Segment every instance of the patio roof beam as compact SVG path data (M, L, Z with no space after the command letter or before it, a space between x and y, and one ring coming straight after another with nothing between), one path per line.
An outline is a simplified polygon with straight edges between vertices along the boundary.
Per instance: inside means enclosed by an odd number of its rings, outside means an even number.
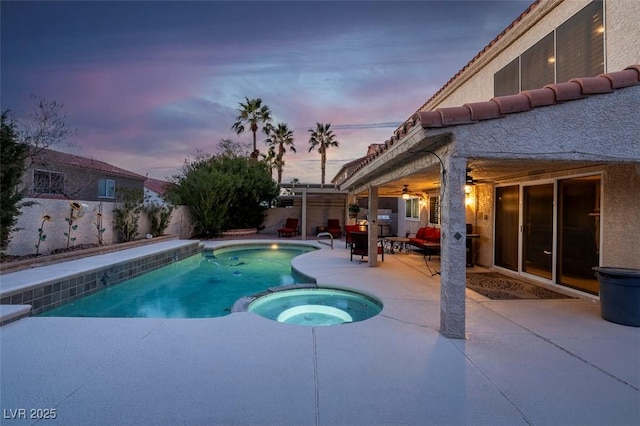
M402 140L387 150L346 180L340 185L340 189L347 189L351 193L356 193L366 191L367 185L374 182L381 184L389 182L395 178L384 177L389 174L398 175L397 169L401 169L411 163L424 168L424 158L430 156L429 151L434 151L447 144L451 139L451 132L445 131L430 129L429 134L419 126L414 126Z

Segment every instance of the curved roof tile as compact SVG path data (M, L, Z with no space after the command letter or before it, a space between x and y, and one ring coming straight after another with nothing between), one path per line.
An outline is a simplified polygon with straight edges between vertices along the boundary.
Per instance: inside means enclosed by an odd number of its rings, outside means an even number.
M495 97L491 100L498 106L500 114L507 114L517 112L522 112L531 109L531 105L530 98L523 93L518 93L520 94Z
M488 101L472 103L468 103L464 105L470 110L471 114L471 119L475 121L497 118L501 117L501 109L498 103L493 100Z
M555 94L556 101L563 101L579 99L585 96L583 96L580 84L574 81L552 84L545 86L553 90Z

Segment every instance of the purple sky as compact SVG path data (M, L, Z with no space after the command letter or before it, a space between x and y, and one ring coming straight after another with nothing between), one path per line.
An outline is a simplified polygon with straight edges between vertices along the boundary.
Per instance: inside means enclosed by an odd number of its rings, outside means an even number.
M93 157L137 173L160 179L176 174L186 158L192 158L197 149L212 154L223 137L250 144L251 132L236 135L231 129L237 115L238 103L246 97L263 99L273 113L274 123L285 122L294 132L298 154L286 155L283 182L296 178L303 182L320 182L319 153L308 153L309 128L315 128L315 122L331 123L341 147L328 151L327 183L344 163L364 155L369 144L385 142L397 127L525 9L531 1L460 1L242 2L156 2L148 1L128 2L15 2L3 0L1 4L1 109L9 108L19 117L34 106L30 94L63 103L70 127L77 128L73 152L86 157ZM262 133L257 147L265 153Z

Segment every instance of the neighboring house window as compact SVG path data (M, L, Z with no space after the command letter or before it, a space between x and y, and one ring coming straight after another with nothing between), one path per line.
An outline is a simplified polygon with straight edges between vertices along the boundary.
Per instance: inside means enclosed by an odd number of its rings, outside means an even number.
M604 43L605 29L603 23L603 4L602 0L596 0L589 4L510 63L494 74L494 96L512 95L524 90L541 88L548 84L565 82L577 77L591 77L596 76L604 72Z
M411 198L407 200L405 200L405 217L408 219L412 219L419 220L419 198Z
M98 197L105 198L115 198L115 180L109 179L99 179L98 184Z
M34 192L44 194L64 194L64 173L40 170L34 170L33 189Z

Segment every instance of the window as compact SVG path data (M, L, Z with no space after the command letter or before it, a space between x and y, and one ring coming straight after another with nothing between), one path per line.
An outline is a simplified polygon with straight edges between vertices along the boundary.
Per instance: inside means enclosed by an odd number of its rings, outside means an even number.
M439 196L429 196L429 223L434 224L440 224L440 200Z
M521 55L521 67L522 71L521 90L527 90L541 88L548 84L555 83L555 73L554 36L552 32L545 37Z
M518 57L494 75L494 96L501 96L515 94L519 93L520 83L519 77L520 63L520 58Z
M105 198L115 198L115 180L109 179L99 179L98 184L98 197Z
M576 77L592 77L604 72L604 41L603 8L602 1L593 1L563 24L556 29L557 49L557 82L564 82Z
M419 198L411 198L405 201L405 217L408 219L412 219L419 220L420 211L419 204Z
M581 10L510 63L494 74L494 96L499 96L515 94L522 90L541 88L548 84L564 82L577 77L592 77L604 72L604 38L605 28L603 22L603 0L595 0Z
M64 173L40 170L34 170L33 189L34 192L44 194L64 194Z

